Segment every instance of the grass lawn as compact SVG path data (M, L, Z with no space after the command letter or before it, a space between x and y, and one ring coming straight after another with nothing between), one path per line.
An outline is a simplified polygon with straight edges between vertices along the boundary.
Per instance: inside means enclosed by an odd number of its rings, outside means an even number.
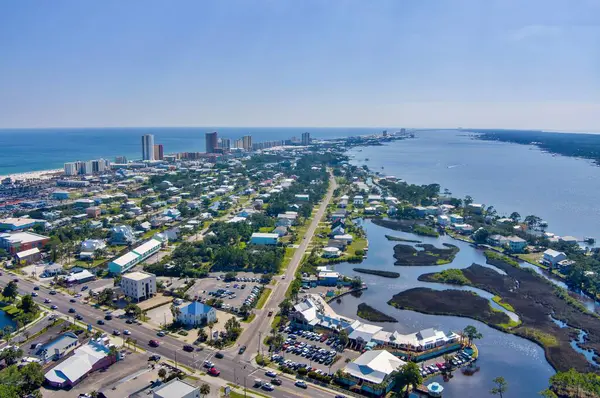
M252 313L247 317L249 318L245 319L242 319L242 322L247 323L251 323L253 321L256 316L256 314Z
M262 309L264 306L270 295L272 291L273 290L269 288L265 288L261 294L256 306L257 309Z
M492 300L499 305L509 311L513 312L513 313L515 312L514 308L510 304L503 302L502 303L502 298L499 296L494 296Z
M529 263L541 267L539 268L547 269L547 267L541 264L540 264L539 260L543 257L543 253L528 253L526 254L518 254L517 256L524 261L525 261Z
M73 266L76 266L84 268L93 268L103 264L107 262L109 260L107 259L96 259L98 260L93 260L92 262L80 260L76 260L73 264Z

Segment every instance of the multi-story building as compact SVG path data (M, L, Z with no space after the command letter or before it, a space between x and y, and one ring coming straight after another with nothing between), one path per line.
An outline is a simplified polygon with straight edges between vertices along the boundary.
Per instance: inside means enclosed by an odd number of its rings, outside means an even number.
M152 297L156 292L156 277L154 274L139 271L122 275L121 285L122 291L126 296L138 301Z
M151 161L155 160L154 155L154 135L150 134L147 134L142 136L142 159L145 160Z
M231 139L227 138L221 138L221 149L225 152L229 151L231 148Z
M206 153L215 153L217 148L218 148L218 136L217 132L213 132L209 133L205 133L205 141Z
M64 174L67 175L71 176L79 174L78 173L77 162L69 162L64 164Z
M115 157L115 163L122 164L126 164L127 162L128 161L126 156L119 156Z
M252 141L252 137L249 135L245 136L243 136L242 141L242 145L243 149L247 151L251 151L253 148Z
M91 161L92 171L94 173L101 173L109 169L110 165L110 161L103 159L96 159L98 160L93 160Z
M163 160L164 158L164 149L162 144L157 144L155 145L154 146L154 160Z
M244 147L243 143L243 139L236 139L234 142L234 148L239 149L243 149Z
M183 324L188 325L203 325L209 322L216 322L217 318L216 312L215 308L214 308L198 301L194 301L186 306L181 308L177 316L177 320Z
M307 146L309 145L311 140L309 132L306 132L302 133L302 144L303 146Z
M35 248L41 249L49 242L50 238L45 236L30 232L19 232L15 233L4 233L0 234L0 248L4 249L8 252L13 255L19 252Z

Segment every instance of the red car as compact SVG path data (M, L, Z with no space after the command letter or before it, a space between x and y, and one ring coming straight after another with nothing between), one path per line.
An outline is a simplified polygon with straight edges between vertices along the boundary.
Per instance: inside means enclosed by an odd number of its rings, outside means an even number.
M214 367L212 367L208 372L211 376L215 376L215 377L220 375L220 371Z
M157 347L159 346L159 342L156 340L150 340L149 343L150 346L153 347Z

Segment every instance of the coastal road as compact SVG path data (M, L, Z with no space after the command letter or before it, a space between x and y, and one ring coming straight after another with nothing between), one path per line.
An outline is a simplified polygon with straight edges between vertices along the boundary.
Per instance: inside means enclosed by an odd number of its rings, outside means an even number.
M184 343L170 336L158 337L155 331L136 324L127 324L124 319L114 318L103 325L98 325L97 320L104 319L105 312L82 302L78 297L74 303L70 302L73 297L60 291L51 296L49 289L41 286L37 296L33 299L41 305L47 297L58 307L54 312L67 316L70 321L74 322L74 314L68 312L71 307L83 317L82 323L90 325L111 335L114 330L122 331L127 329L131 332L131 336L120 335L124 338L129 337L137 341L137 345L150 353L154 353L192 369L202 369L204 360L210 359L221 372L220 378L243 386L245 381L247 387L252 390L253 381L257 378L267 380L262 369L257 368L237 354L237 350L228 352L223 351L225 357L221 359L214 358L216 350L207 348L191 353L182 350ZM295 398L307 396L325 398L332 398L335 394L315 387L309 384L308 390L303 390L294 386L291 380L283 377L284 383L268 394L273 397L290 398ZM32 293L36 283L18 277L19 294L23 295ZM5 273L0 278L3 286L15 278L13 274ZM159 347L150 347L147 343L151 340L156 340L160 342ZM261 390L262 395L267 393Z
M275 314L278 309L278 305L285 299L285 295L290 283L294 280L296 272L301 262L305 252L332 198L337 185L334 177L330 174L330 182L328 191L325 197L322 201L307 230L299 246L295 251L293 256L285 272L285 278L279 278L278 282L274 288L265 306L262 310L254 310L256 316L253 322L244 331L238 340L238 346L246 345L248 350L242 355L243 360L248 361L262 348L262 341L269 333L271 329L272 317L268 317L268 313L271 309Z

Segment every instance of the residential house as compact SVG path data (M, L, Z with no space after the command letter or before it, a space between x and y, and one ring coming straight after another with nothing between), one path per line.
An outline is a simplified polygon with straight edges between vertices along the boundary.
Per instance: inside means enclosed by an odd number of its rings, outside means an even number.
M335 227L331 230L330 236L340 235L344 235L345 233L345 232L344 228L340 225L339 225Z
M16 253L15 258L20 265L26 265L35 263L41 260L42 254L38 248L34 246L34 248L26 250Z
M453 224L460 224L464 223L464 219L461 215L457 214L450 214L450 222Z
M508 242L508 246L511 252L516 253L520 253L524 251L527 246L527 241L517 236L510 236L507 238Z
M353 199L353 204L356 206L363 206L364 204L364 199L362 195L355 195Z
M71 332L67 332L57 336L57 337L44 344L35 352L35 356L37 357L45 364L51 361L58 361L76 348L79 342L77 335Z
M328 246L323 248L323 252L322 257L327 258L336 258L340 256L342 254L341 253L340 249L336 247L332 247Z
M508 243L508 239L505 237L501 235L496 234L488 237L487 242L492 246L500 247L504 246Z
M347 245L352 243L353 239L352 235L348 234L344 234L340 235L334 235L332 239L346 242Z
M484 210L484 205L482 204L472 203L467 206L467 208L468 210L475 214L482 214Z
M134 243L135 239L133 231L131 227L127 225L120 225L112 228L110 234L110 243L114 245L128 245Z
M456 231L462 234L469 234L473 232L473 226L469 224L463 224L454 224L453 226Z
M278 226L271 232L276 234L280 237L286 236L288 232L288 228L284 226Z
M260 233L256 232L258 233L253 233L250 240L250 244L261 245L277 245L277 244L279 240L279 235L276 233Z
M558 267L559 263L560 262L567 259L567 255L563 252L558 251L551 249L547 249L543 254L543 259L542 257L541 261L543 264L551 267L554 268Z
M295 197L296 201L299 202L305 202L305 203L309 202L309 195L307 194L296 194Z
M335 286L338 284L340 276L339 272L327 271L323 271L325 272L319 272L318 277L318 283L323 286Z
M450 217L444 214L443 215L439 215L437 218L437 221L439 225L444 227L450 224Z

